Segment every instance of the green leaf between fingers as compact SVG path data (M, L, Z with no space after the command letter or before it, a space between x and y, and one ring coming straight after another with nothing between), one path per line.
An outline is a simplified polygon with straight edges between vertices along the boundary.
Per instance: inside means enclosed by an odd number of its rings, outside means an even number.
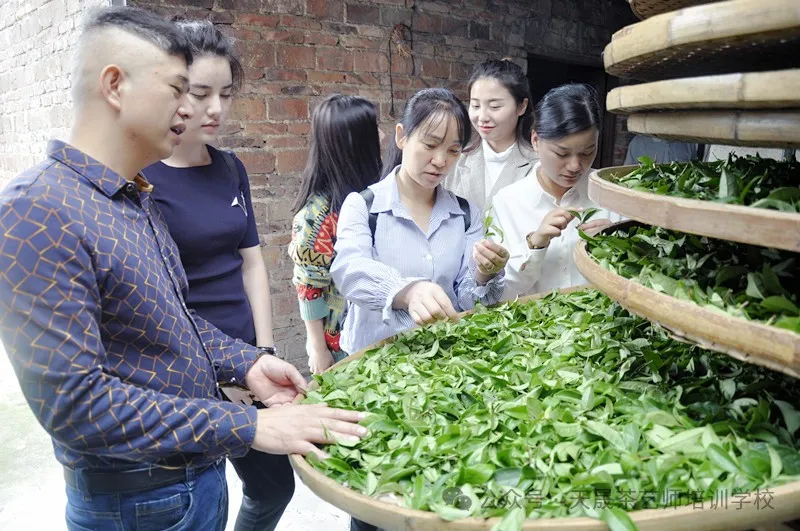
M504 233L499 227L494 224L494 218L491 214L492 210L491 206L484 218L484 237L488 239L498 236L500 238L499 243L503 243L504 239Z
M583 224L587 222L596 214L601 210L597 208L589 208L584 210L567 210L571 215L577 219L579 225Z

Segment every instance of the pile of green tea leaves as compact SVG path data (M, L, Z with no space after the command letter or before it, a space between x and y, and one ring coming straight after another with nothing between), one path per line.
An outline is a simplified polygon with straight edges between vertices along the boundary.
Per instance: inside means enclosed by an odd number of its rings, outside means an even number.
M408 508L433 511L448 521L471 516L503 518L494 530L519 530L526 518L588 516L602 519L613 529L636 529L626 511L677 506L720 497L719 492L753 493L749 502L755 503L756 490L800 479L800 456L798 440L800 389L790 378L673 340L661 328L631 314L595 290L551 295L539 300L479 310L457 323L447 322L413 331L353 362L315 377L321 386L308 394L307 402L368 411L369 435L359 442L326 446L331 458L321 461L310 455L309 461L329 477L362 493L379 498L389 496Z
M646 156L639 158L640 167L629 174L610 180L616 184L639 191L671 196L778 210L793 213L800 212L800 184L797 179L800 172L800 162L795 160L783 161L762 158L758 155L741 157L731 154L727 160L703 163L694 161L685 163L655 164L652 159Z
M618 230L610 234L601 234L591 237L582 233L590 253L604 268L658 291L683 300L691 301L705 308L722 311L735 316L763 322L800 333L800 312L798 308L800 291L800 256L794 253L736 243L672 231L657 227L635 226L626 230Z

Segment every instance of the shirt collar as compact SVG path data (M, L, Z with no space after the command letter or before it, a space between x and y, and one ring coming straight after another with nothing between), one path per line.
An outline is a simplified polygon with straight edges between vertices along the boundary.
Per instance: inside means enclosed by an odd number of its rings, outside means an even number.
M410 215L400 199L395 175L401 166L397 166L383 179L371 187L374 197L370 213L378 213L392 211L393 215L410 219ZM455 195L448 193L441 184L436 187L436 198L432 214L432 219L438 215L442 217L445 213L451 215L464 215Z
M507 149L501 153L498 153L493 150L486 140L482 140L482 144L483 150L484 160L488 162L494 162L503 163L509 160L511 156L512 152L517 146L516 142L514 143Z
M48 156L69 167L85 178L108 197L112 197L120 191L128 183L126 179L103 164L76 148L60 140L52 140L48 145ZM151 192L153 187L141 174L137 174L133 182L137 185L139 192Z

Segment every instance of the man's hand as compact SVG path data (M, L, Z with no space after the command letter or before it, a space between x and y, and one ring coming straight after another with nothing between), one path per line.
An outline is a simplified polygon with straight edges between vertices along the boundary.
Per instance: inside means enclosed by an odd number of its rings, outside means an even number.
M246 385L252 393L267 406L289 403L293 401L297 395L306 392L306 382L296 368L292 365L271 355L262 355L248 371L246 377Z
M305 455L311 452L324 459L329 456L314 444L329 444L341 439L349 441L358 441L369 432L365 427L358 425L359 421L365 418L366 414L361 412L331 408L324 404L304 405L296 405L292 404L272 409L262 409L257 412L256 434L252 446L255 450L278 455L296 454Z
M394 309L407 309L412 319L420 326L433 323L439 320L450 319L457 322L460 318L448 296L439 285L429 281L420 281L412 284L401 291L395 298Z

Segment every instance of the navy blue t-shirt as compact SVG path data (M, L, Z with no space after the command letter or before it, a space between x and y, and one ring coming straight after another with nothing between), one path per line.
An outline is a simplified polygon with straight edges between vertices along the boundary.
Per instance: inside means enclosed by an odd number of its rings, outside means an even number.
M188 306L229 336L248 342L254 341L255 335L252 313L244 288L242 269L243 260L238 249L258 246L259 240L251 202L249 183L243 164L235 158L238 175L233 175L220 152L208 145L212 161L211 165L187 168L173 168L159 161L144 170L145 177L154 187L151 195L158 205L167 223L170 233L177 244L189 284L187 301Z

